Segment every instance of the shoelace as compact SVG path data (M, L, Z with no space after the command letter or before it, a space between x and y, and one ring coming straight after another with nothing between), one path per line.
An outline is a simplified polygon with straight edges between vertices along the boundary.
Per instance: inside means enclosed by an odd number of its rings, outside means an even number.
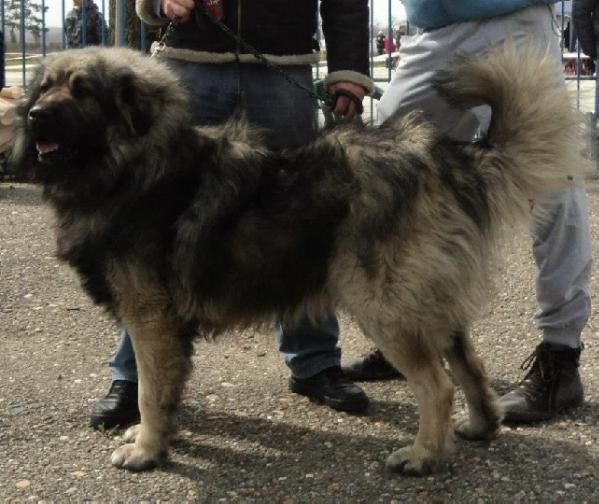
M552 382L555 371L555 367L552 358L547 351L544 351L538 347L524 360L520 367L524 371L530 369L529 371L520 383L519 393L530 399L534 399L540 395L543 389L547 387ZM526 381L530 382L532 386L530 387L523 386Z

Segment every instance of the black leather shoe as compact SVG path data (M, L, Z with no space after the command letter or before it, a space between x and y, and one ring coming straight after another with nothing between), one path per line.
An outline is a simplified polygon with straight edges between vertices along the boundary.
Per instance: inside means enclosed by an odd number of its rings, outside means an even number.
M530 369L519 387L500 398L500 403L505 412L504 421L518 423L529 423L551 419L559 413L567 409L582 404L584 395L583 388L578 369L581 350L567 347L541 343L521 367L525 369Z
M102 428L109 429L117 426L124 427L139 422L140 416L138 405L138 384L133 382L122 380L114 380L108 393L105 397L94 404L90 418L90 426L94 428Z
M336 410L351 412L357 412L365 410L368 406L369 400L364 391L359 387L348 380L344 375L339 367L335 366L324 370L313 376L305 379L300 379L293 377L290 378L290 390L295 393L306 396L313 400L320 402Z
M405 377L386 360L379 349L375 348L365 355L357 358L341 368L346 377L355 381L369 381L393 379L405 379Z

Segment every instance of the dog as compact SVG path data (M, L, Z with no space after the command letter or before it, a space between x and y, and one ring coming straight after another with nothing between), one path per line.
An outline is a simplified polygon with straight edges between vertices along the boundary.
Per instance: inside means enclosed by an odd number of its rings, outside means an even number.
M30 170L56 214L58 257L76 270L87 293L130 330L138 365L141 423L125 432L126 443L111 455L114 466L143 471L161 463L165 457L182 388L189 373L193 338L282 321L292 323L304 314L316 321L337 310L347 311L392 364L405 374L419 405L419 429L414 444L392 453L386 463L391 470L409 475L426 475L438 468L455 451L451 418L454 388L442 364L445 359L465 393L470 414L454 427L459 436L473 440L494 438L500 429L502 413L483 366L468 336L489 286L489 263L504 228L529 217L529 202L547 190L563 187L579 155L571 134L577 124L564 87L555 84L555 69L548 57L507 44L484 58L460 58L437 80L438 91L454 106L468 108L487 103L494 114L488 133L478 141L464 144L447 139L419 112L395 116L379 127L349 124L323 131L314 141L304 147L274 152L265 145L265 133L239 118L217 127L193 127L190 120L188 93L163 63L127 49L93 48L61 52L45 61L33 79L20 109L13 159Z

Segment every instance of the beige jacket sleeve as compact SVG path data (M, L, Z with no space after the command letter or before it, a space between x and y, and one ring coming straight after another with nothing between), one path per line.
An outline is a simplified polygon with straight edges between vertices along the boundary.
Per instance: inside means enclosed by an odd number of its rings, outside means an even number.
M136 12L139 18L147 24L156 26L166 24L170 20L162 14L160 6L160 0L136 0Z

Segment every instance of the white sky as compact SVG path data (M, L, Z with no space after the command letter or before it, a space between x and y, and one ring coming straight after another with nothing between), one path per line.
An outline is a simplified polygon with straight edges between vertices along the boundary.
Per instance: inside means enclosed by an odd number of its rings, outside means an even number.
M399 0L373 0L373 5L374 17L376 21L383 23L387 23L387 13L389 2L391 2L392 16L399 19L405 19L405 14L404 10ZM46 26L61 26L63 13L63 0L45 0L45 4L48 8L46 15ZM67 13L72 7L72 0L64 0L64 8ZM95 0L101 11L102 9L102 0ZM108 0L105 0L105 9L108 10Z
M49 0L45 0L45 6L49 8L46 13L46 25L50 27L58 27L62 26L63 14L63 3L64 5L64 15L72 9L73 4L72 0ZM95 0L101 11L102 9L102 0ZM106 13L108 10L108 0L105 0L105 5Z
M373 0L373 12L375 21L386 23L388 20L388 16L389 2L391 5L391 9L392 17L401 20L405 20L405 11L403 6L399 0Z

